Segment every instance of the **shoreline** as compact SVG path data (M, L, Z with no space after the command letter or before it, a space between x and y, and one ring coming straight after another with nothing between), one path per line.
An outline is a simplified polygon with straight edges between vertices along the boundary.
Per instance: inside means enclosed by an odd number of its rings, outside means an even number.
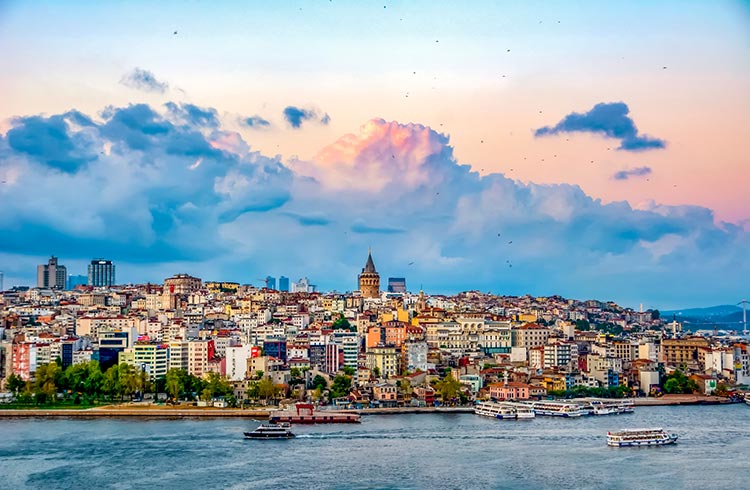
M168 419L183 418L246 418L262 420L268 419L275 410L257 409L194 408L167 408L160 406L129 406L109 406L84 409L6 409L0 408L0 419L5 418L164 418ZM669 406L732 405L726 397L690 395L667 395L657 398L650 397L633 399L636 407ZM473 407L399 407L395 408L373 408L332 410L329 412L354 413L362 415L389 415L451 413L473 413Z

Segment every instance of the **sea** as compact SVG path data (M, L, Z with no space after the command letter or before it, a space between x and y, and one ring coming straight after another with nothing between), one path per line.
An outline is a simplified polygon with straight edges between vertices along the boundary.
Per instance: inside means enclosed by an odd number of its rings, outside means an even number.
M214 419L134 419L130 418L52 419L0 419L0 488L5 489L319 489L361 489L380 488L427 489L692 489L736 489L746 487L750 476L750 405L637 407L633 414L568 419L544 417L523 421L496 420L469 414L363 415L361 424L300 426L292 427L298 437L290 440L245 440L242 432L254 429L260 421L234 418ZM606 431L642 427L662 427L680 436L677 445L646 448L611 448L606 445Z

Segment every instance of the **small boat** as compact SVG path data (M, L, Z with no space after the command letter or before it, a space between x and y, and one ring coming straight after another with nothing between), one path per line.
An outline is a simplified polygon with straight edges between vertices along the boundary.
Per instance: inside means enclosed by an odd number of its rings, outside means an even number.
M674 434L670 434L661 428L651 428L649 429L627 429L619 431L607 433L607 445L614 447L630 447L653 446L657 446L673 444L677 441L678 436Z
M290 439L296 436L290 431L290 424L286 423L281 424L262 424L252 432L244 432L245 438L252 439Z

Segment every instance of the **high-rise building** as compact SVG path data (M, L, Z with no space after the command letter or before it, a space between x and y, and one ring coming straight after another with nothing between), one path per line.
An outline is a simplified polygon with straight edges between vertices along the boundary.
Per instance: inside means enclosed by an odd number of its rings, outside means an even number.
M88 285L95 287L109 287L115 285L115 266L111 260L99 259L93 259L88 267Z
M83 285L88 285L88 277L84 275L72 275L68 277L67 288L69 290L73 290L76 286Z
M289 292L289 278L284 276L280 276L279 279L279 291L285 292Z
M291 288L291 292L296 293L310 293L315 292L316 285L311 285L309 279L305 277L296 282L292 283Z
M2 271L0 271L0 292L4 291L4 283L3 285L4 276Z
M358 276L358 284L359 290L364 298L378 298L380 295L380 291L379 287L380 283L380 277L376 269L370 252L368 252L368 256L366 264L362 271Z
M387 291L390 293L406 293L406 282L405 278L399 278L390 277L388 280L388 284Z
M275 290L276 288L276 278L271 276L267 276L266 279L266 287L271 290Z
M67 271L65 266L58 264L58 258L52 255L47 264L42 264L37 267L37 287L44 288L65 289L67 281Z

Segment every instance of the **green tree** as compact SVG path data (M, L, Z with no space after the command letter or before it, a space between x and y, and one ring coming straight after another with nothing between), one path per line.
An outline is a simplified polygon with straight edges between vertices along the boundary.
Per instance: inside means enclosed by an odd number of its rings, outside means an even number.
M111 401L115 396L120 394L121 390L120 372L117 365L113 365L105 372L103 377L102 388L104 392L109 396Z
M375 378L380 378L381 372L380 368L377 366L376 366L372 369L372 373Z
M405 399L411 399L412 395L412 388L409 380L405 378L397 383L400 392Z
M267 400L275 398L276 394L276 388L270 378L264 378L258 382L258 396L262 399Z
M461 384L447 371L446 376L436 384L436 389L444 403L448 403L456 398L461 388Z
M316 375L313 379L311 384L311 388L315 389L319 389L322 391L328 388L328 383L327 381L324 377L320 375Z
M348 396L351 386L351 377L344 374L341 374L334 377L330 392L332 398L338 398Z
M351 325L349 321L345 318L343 314L340 314L339 318L338 318L333 322L332 327L335 330L353 330Z
M182 369L172 368L166 374L166 384L165 389L172 399L177 400L184 391L184 373Z
M6 382L6 386L8 390L17 396L23 391L26 386L26 382L19 376L14 373L11 373Z
M345 366L342 368L342 372L347 375L350 376L354 376L355 372L355 368L354 368L350 366Z

